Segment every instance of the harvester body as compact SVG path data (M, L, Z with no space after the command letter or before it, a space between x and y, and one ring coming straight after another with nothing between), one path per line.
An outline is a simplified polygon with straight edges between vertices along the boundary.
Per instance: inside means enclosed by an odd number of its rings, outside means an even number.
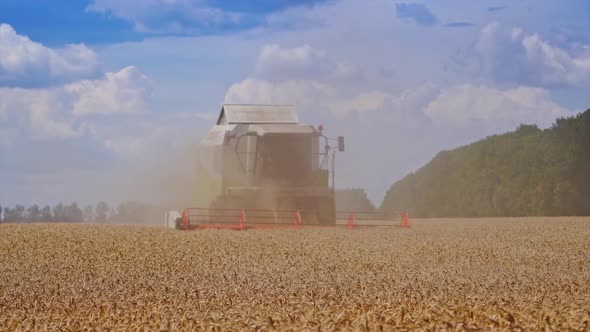
M336 219L333 180L335 149L330 147L327 139L321 131L313 126L299 123L294 107L282 105L224 105L215 126L211 128L206 137L200 142L198 156L198 204L217 211L243 209L287 210L300 211L304 220L310 224L334 224Z

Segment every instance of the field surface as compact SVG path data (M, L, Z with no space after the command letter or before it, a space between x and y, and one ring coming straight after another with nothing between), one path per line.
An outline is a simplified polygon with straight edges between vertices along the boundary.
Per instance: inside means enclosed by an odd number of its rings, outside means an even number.
M526 218L518 219L441 220L413 221L414 228L360 229L327 229L183 232L152 227L91 225L0 225L0 330L27 329L97 329L120 330L137 329L192 330L201 328L228 329L330 330L337 329L366 330L428 330L469 330L473 329L514 330L588 330L590 318L590 218Z

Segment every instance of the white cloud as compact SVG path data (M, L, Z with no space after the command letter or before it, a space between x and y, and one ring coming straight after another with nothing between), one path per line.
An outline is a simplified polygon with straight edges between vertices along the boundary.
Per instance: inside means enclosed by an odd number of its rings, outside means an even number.
M227 103L256 103L279 104L294 104L301 110L321 110L322 100L328 101L329 96L334 94L333 88L325 84L316 81L304 80L299 80L276 82L272 82L264 80L250 79L246 79L231 86L226 93L224 100Z
M31 100L29 112L30 136L34 139L42 140L49 139L63 140L75 137L80 136L81 132L76 128L73 119L67 119L67 114L60 114L59 110L63 105L57 94L47 93L41 92L35 96L31 96Z
M472 69L497 81L538 86L558 86L562 85L579 86L590 86L590 52L583 52L576 54L571 54L566 50L550 44L537 34L528 34L522 29L518 28L508 29L496 21L487 25L481 30L477 40L466 56L465 61Z
M109 151L130 160L141 160L147 158L154 158L154 155L161 155L165 156L167 151L190 142L198 142L197 129L198 120L189 121L180 119L176 114L147 112L140 114L130 114L117 117L116 121L85 122L84 128Z
M0 150L8 150L13 147L17 140L18 134L17 130L13 128L1 128L0 126Z
M456 85L443 91L434 84L426 84L396 92L384 86L376 89L366 89L361 82L352 86L334 77L333 73L340 67L330 62L326 53L307 46L296 47L289 49L273 44L263 47L258 58L255 72L264 71L270 79L261 79L249 78L234 84L227 90L224 101L234 103L258 103L295 104L302 112L328 112L341 116L348 113L362 113L376 111L409 114L417 114L422 112L435 122L449 126L465 126L477 122L485 122L491 130L501 130L510 129L520 122L538 124L546 127L557 117L567 115L568 111L553 101L546 89L523 86L510 89L504 89L468 84ZM511 33L517 36L523 32L516 30ZM324 71L310 69L323 66Z
M327 83L310 80L289 80L276 82L254 79L246 79L230 86L225 95L224 102L231 103L294 104L300 112L325 115L333 115L340 118L348 114L356 113L379 112L402 113L419 113L423 108L438 92L438 88L433 85L426 85L413 89L405 90L399 93L388 92L383 90L372 90L366 91L360 90L352 94L347 94L347 88L335 83Z
M569 111L552 101L548 92L542 88L520 87L504 90L481 86L474 86L467 83L444 90L432 101L427 105L424 111L429 117L437 123L452 128L456 126L467 127L476 124L486 126L488 131L513 129L517 123L533 123L546 128L558 117L571 114Z
M79 131L73 127L72 121L65 120L66 115L61 112L64 106L64 96L59 89L34 89L12 88L0 88L0 114L4 114L4 119L0 124L13 122L16 127L21 131L25 131L28 138L36 140L62 140L74 137L79 135Z
M242 14L230 12L207 6L203 1L195 0L149 0L133 1L103 0L95 0L92 4L87 7L87 10L112 15L133 23L135 30L142 32L159 33L173 33L196 32L200 29L208 29L234 25L239 23L243 18Z
M333 110L334 113L363 112L372 111L383 110L387 105L391 106L396 98L392 94L377 90L375 91L363 92L351 99L338 102L334 105Z
M117 115L146 110L145 76L132 67L127 67L118 72L108 73L101 79L76 82L60 87L37 89L11 88L0 88L0 125L4 124L18 126L24 138L36 140L64 140L80 136L86 133L92 134L85 124L85 116L98 114L109 115Z
M241 1L225 1L232 4L222 4L218 1L198 0L93 0L85 10L114 16L132 23L136 31L154 34L193 34L197 35L230 30L253 30L270 27L279 29L290 28L297 26L308 26L319 22L303 18L299 15L293 15L293 12L300 13L313 6L320 6L329 1L322 0L300 3L293 1L272 1L261 6L268 10L252 11L253 8L246 8Z
M291 48L284 48L277 44L270 44L261 48L252 77L241 81L230 86L225 95L224 101L231 103L254 103L295 104L302 112L321 112L346 113L356 111L360 112L371 110L382 109L388 99L392 99L391 94L376 90L369 90L370 86L362 87L366 80L366 75L362 75L357 67L347 63L335 61L327 56L326 52L305 45Z
M436 94L440 90L434 84L426 84L412 89L408 89L398 93L389 92L382 90L374 90L366 92L362 92L350 98L341 97L339 101L335 101L332 109L332 113L338 115L349 113L381 112L396 113L399 115L408 115L420 113L425 106Z
M354 81L358 84L366 78L356 66L330 58L324 50L314 48L307 44L290 48L282 47L278 44L269 44L262 47L255 66L253 76L255 78L267 80L275 82L280 81L308 80L312 81L328 83L338 81L340 85Z
M277 44L270 44L263 47L258 58L255 68L255 76L274 80L279 79L293 79L309 77L319 77L323 74L332 69L332 64L327 61L325 52L315 49L308 45L291 48L283 48Z
M52 49L30 40L28 37L20 35L8 24L0 24L0 85L25 86L42 86L48 84L73 80L94 75L97 71L98 65L97 57L94 51L84 45L68 45L61 49Z
M89 80L81 81L70 84L65 87L66 91L77 96L77 99L73 106L73 114L77 116L81 116L97 114L102 114L131 113L145 111L148 107L146 100L149 86L147 77L140 72L137 68L131 66L123 69L118 72L110 73L106 73L104 79L98 80Z

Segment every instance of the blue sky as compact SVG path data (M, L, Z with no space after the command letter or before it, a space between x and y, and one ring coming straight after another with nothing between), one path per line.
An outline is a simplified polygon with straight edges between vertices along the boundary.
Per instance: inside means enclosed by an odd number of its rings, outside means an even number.
M146 1L152 5L153 12L137 13L139 18L154 30L144 31L134 28L133 16L128 16L126 11L118 11L118 5L109 7L109 1L105 1L108 6L102 6L100 1L69 1L3 0L0 4L0 22L8 23L20 33L46 45L57 46L70 43L105 44L127 41L137 41L158 35L178 36L218 34L247 29L263 25L266 15L292 7L311 6L326 0L270 0L248 1L244 0L228 1L213 0L203 1L176 1L187 5L166 6L163 0L159 6L157 1ZM224 20L212 25L207 24L206 20L193 20L183 12L188 8L210 8L244 15L237 23ZM183 29L176 31L159 30L166 22L177 21L184 24ZM130 1L135 6L142 6L141 2Z
M132 24L122 19L107 16L99 13L86 11L86 8L90 2L84 1L49 1L19 0L3 0L0 4L0 21L9 24L21 34L46 45L53 46L58 46L70 43L84 43L88 44L109 43L131 40L142 40L142 34L133 31Z
M338 186L365 188L374 202L379 203L391 183L424 164L441 149L449 149L489 135L510 131L522 123L534 123L546 128L559 116L570 116L590 107L590 2L583 0L560 2L546 0L486 1L305 0L301 1L142 0L36 1L2 0L0 8L0 205L81 201L159 200L172 197L191 175L191 169L179 166L195 154L191 147L212 124L222 102L295 103L302 119L311 124L323 123L329 134L346 136L348 151L339 157Z

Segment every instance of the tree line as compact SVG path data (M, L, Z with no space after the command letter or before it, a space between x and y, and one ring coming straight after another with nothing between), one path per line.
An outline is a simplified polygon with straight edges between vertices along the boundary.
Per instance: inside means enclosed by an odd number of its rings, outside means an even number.
M0 222L9 223L54 222L61 222L76 223L80 222L99 223L137 223L156 224L162 222L165 211L170 210L165 207L135 202L124 202L112 208L105 202L100 202L95 205L87 205L83 207L74 202L67 205L60 203L53 206L46 205L41 207L35 204L27 207L19 204L13 207L0 207ZM367 197L366 192L362 189L338 189L336 193L336 207L340 210L350 210L362 212L371 212L376 209Z
M0 222L9 223L52 222L66 222L70 223L83 222L101 223L124 222L138 222L152 213L159 213L160 208L145 204L134 202L127 202L119 204L116 208L112 208L105 202L100 202L95 205L88 205L81 207L75 202L68 205L61 203L52 206L46 205L42 207L36 204L26 207L23 205L18 204L13 207L4 207L0 206Z
M390 187L380 209L405 209L415 216L428 217L456 217L590 215L590 109L573 117L557 119L551 127L543 130L534 125L521 125L514 132L491 136L469 145L438 153L431 161L416 172L408 175Z

